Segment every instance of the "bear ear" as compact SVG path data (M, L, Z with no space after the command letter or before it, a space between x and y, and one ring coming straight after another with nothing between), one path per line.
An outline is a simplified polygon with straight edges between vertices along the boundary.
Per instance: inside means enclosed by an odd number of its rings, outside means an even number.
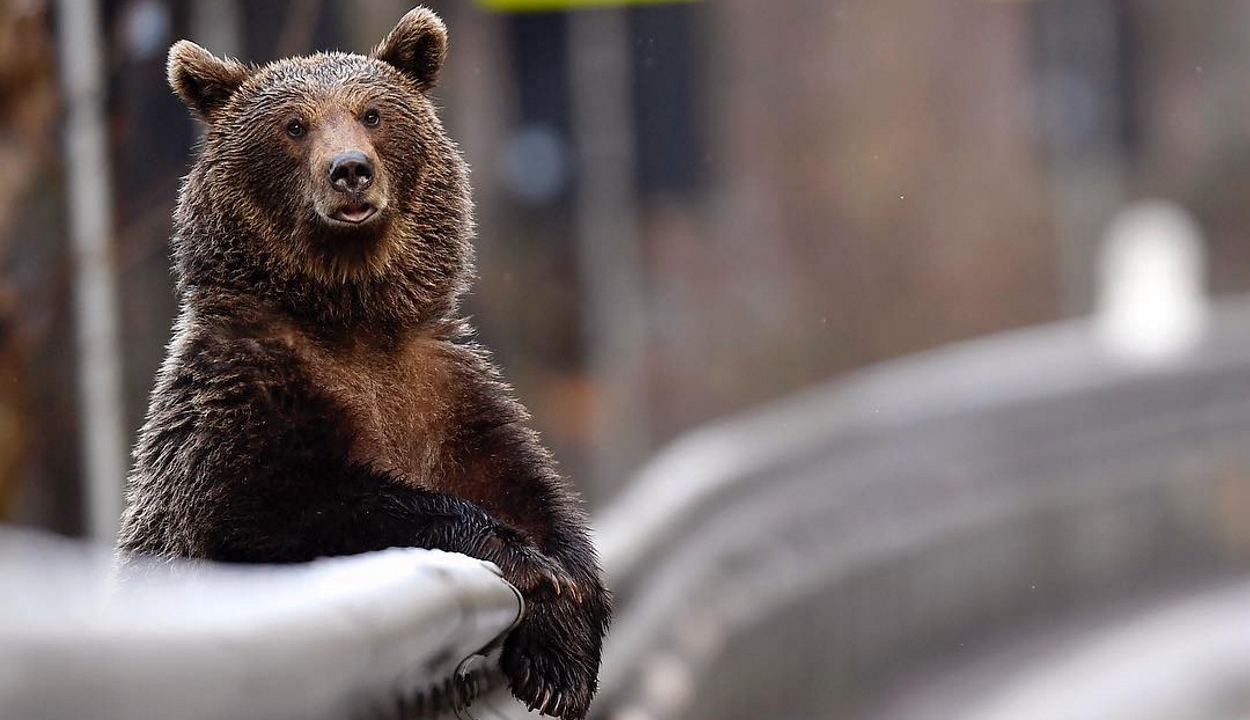
M167 75L170 86L189 108L202 119L211 123L218 112L250 74L250 70L238 61L218 58L202 47L188 40L180 40L170 48L167 64Z
M403 16L397 25L371 53L371 57L390 64L414 81L422 92L427 92L436 85L438 73L445 59L447 47L447 32L444 23L433 11L423 7L416 7Z

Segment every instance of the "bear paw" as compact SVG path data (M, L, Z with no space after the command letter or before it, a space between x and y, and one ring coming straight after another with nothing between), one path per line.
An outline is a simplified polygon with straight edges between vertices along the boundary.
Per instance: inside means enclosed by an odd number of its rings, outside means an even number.
M509 637L505 644L501 660L501 666L508 678L512 694L532 711L564 720L582 720L587 716L596 685L596 673L586 661L569 648L562 647L558 635L542 633L530 623L523 623Z

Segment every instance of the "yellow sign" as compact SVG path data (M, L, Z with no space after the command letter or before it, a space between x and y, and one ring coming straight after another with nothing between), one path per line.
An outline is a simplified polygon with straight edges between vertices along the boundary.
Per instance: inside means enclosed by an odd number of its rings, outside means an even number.
M695 2L699 0L478 0L479 4L492 10L520 12L557 10L630 5L641 5L672 4L682 2Z

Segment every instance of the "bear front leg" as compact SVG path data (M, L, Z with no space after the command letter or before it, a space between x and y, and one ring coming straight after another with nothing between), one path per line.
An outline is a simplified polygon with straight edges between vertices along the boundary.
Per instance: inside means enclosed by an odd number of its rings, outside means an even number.
M543 555L554 560L575 583L560 595L540 596L526 595L527 614L504 642L501 664L514 695L529 708L567 720L580 720L586 716L597 687L602 643L611 615L610 595L603 585L587 518L575 493L556 471L549 453L541 445L536 434L525 426L525 410L503 393L483 358L469 359L463 383L471 390L459 406L463 414L451 424L458 429L447 446L451 454L445 467L456 469L440 481L448 490L471 500L497 520L533 540Z
M525 533L499 521L478 506L461 498L420 490L394 488L395 523L413 534L407 539L410 544L459 552L496 563L507 580L519 589L527 602L526 616L504 641L501 663L514 695L533 711L568 720L584 719L596 690L602 643L611 616L610 597L600 580L593 548L582 530L555 524L541 548Z
M416 488L392 487L384 491L382 501L387 521L374 526L379 533L373 544L416 546L464 554L496 564L505 579L519 590L527 600L572 596L576 593L574 580L558 562L544 554L535 543L520 532L499 522L479 507L461 498Z
M530 709L566 720L584 720L597 689L602 641L611 618L610 596L600 580L593 548L582 531L556 526L545 545L556 552L545 553L526 534L499 521L474 503L452 496L402 486L386 490L389 521L373 525L406 533L409 544L458 552L495 563L526 599L527 611L521 623L506 637L500 662L514 695Z
M531 598L525 618L505 641L501 661L502 668L509 679L511 692L531 710L565 720L581 720L586 717L598 686L602 642L611 620L611 596L603 584L592 544L580 527L556 521L543 547L576 582L576 591L558 596Z

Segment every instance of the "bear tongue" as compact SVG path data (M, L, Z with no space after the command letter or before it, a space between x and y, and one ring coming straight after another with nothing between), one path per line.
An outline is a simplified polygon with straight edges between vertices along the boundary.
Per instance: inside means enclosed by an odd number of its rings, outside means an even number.
M373 214L374 209L370 204L361 203L359 204L352 204L344 207L335 214L338 219L356 223L362 222Z

